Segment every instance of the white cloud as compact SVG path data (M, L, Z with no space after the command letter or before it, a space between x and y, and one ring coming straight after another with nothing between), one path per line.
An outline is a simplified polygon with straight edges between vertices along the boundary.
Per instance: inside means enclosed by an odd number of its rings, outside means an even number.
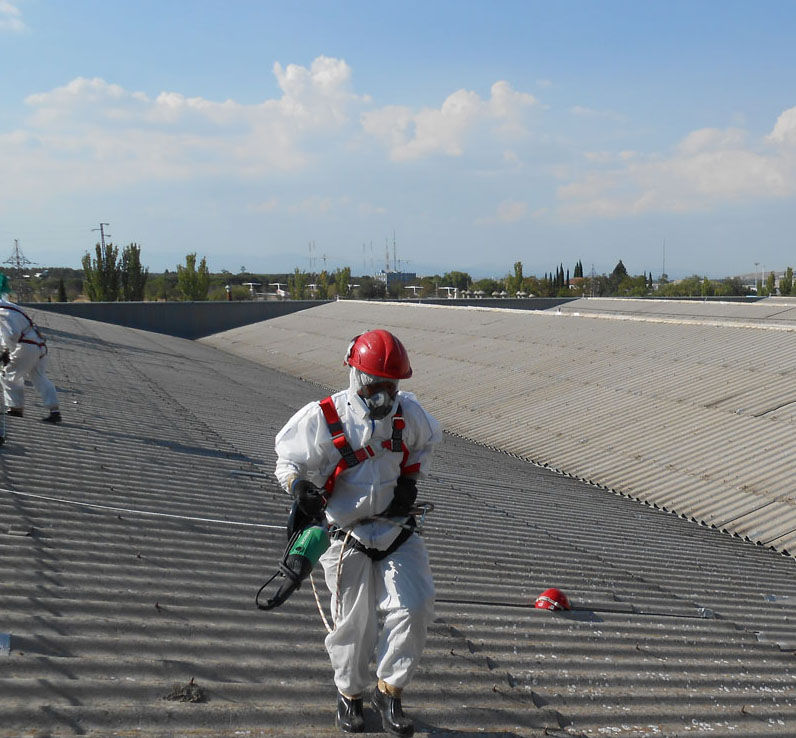
M338 215L346 217L353 213L360 216L365 216L386 213L385 208L366 202L356 201L347 196L332 197L328 196L311 196L298 201L292 202L275 197L252 204L248 209L252 212L296 216L315 216Z
M481 125L494 125L496 133L515 135L525 132L524 117L528 109L538 104L531 94L516 92L506 81L499 81L492 85L489 99L483 100L474 92L461 89L449 95L438 109L426 108L415 112L406 107L390 106L363 113L361 120L364 131L386 144L394 161L405 161L440 154L451 156L459 156L463 154L468 135Z
M22 32L27 29L22 19L22 14L18 7L6 0L0 0L0 31Z
M714 151L736 150L741 148L745 145L746 137L746 132L737 128L720 129L710 128L703 128L688 134L680 143L677 148L684 156L697 155L703 152Z
M186 96L177 91L163 91L153 96L97 78L77 78L60 87L27 96L30 118L15 130L0 131L0 155L6 176L0 181L0 204L10 196L96 187L107 188L151 181L262 180L274 175L298 174L314 165L349 157L354 172L364 135L382 144L393 163L487 152L503 176L516 178L506 192L528 192L526 172L532 173L536 185L557 180L559 217L619 217L650 212L685 212L762 198L780 198L796 194L796 106L782 112L767 135L755 137L740 127L702 128L689 133L667 152L652 154L627 149L587 151L575 165L562 151L562 142L554 136L531 138L529 116L543 107L533 95L515 90L507 81L494 82L486 98L468 89L455 90L436 107L383 106L369 110L370 99L352 91L352 71L344 60L319 55L309 66L274 64L272 71L279 87L278 95L253 104ZM377 204L349 201L338 195L311 197L304 200L266 199L251 207L253 212L326 217L383 215L386 209ZM480 224L507 224L538 216L528 203L508 198L476 222ZM569 111L581 115L610 115L580 107ZM495 171L476 167L468 173L477 176ZM0 0L0 18L12 6Z
M584 153L584 157L589 161L596 164L614 164L632 159L638 156L638 152L631 150L624 150L619 152L607 151L592 151Z
M539 104L534 96L528 93L515 92L506 81L498 81L492 85L490 98L487 104L490 116L499 122L501 130L520 134L525 131L524 118L527 109Z
M782 113L778 118L772 131L768 137L769 141L776 144L796 145L796 107L792 107Z
M192 182L210 178L255 179L297 173L348 153L354 158L364 134L382 141L394 162L439 155L459 157L471 146L479 152L486 141L495 144L495 157L510 149L506 163L516 165L522 159L512 145L521 141L527 126L527 112L539 105L533 95L515 90L505 80L494 83L486 99L464 88L451 93L438 108L413 109L402 106L386 106L364 112L371 98L353 93L351 69L344 60L319 55L309 66L274 63L272 70L281 94L254 104L243 104L231 99L217 101L165 89L155 95L130 89L98 77L78 77L59 87L29 95L25 100L31 115L18 130L0 131L0 155L6 173L15 175L0 181L0 194L19 194L131 185L142 182ZM319 201L304 203L304 211L327 212L334 208ZM367 204L358 206L359 213L384 214L383 206Z
M219 102L166 90L153 98L143 92L129 90L99 78L76 78L60 88L27 96L26 103L32 111L25 129L0 136L0 153L8 170L19 173L18 187L35 187L42 181L67 186L127 184L144 180L196 178L206 176L257 177L271 173L299 171L311 161L306 142L341 135L366 99L350 92L350 69L344 61L320 56L308 67L275 64L273 70L283 95L247 106L231 100Z
M480 218L475 221L475 225L490 225L502 223L511 223L519 221L526 217L529 205L525 202L512 200L501 201L497 207L495 214L486 217Z
M706 210L742 201L788 197L796 191L796 167L789 158L765 147L765 140L750 146L747 132L737 128L718 129L706 128L692 131L667 155L642 155L634 151L619 152L614 158L605 152L591 152L584 157L601 169L588 171L558 189L559 214L565 217L621 217L651 212L685 212ZM778 142L796 141L796 107L792 117L783 112L768 140Z
M500 222L515 222L524 218L527 212L528 203L510 200L500 202L497 212L497 217Z
M270 198L270 199L256 203L250 206L248 210L259 213L269 213L277 211L279 206L279 202L277 198Z

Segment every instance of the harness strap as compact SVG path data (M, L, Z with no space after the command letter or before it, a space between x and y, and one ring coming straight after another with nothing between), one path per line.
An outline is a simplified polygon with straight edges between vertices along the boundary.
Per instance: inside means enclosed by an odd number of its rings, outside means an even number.
M365 554L374 561L380 561L394 553L402 544L408 540L415 531L416 523L415 517L411 516L404 527L401 532L387 549L383 550L367 547L352 536L347 545L357 551ZM330 531L330 537L337 540L342 539L346 537L346 531L340 528L335 528Z
M46 347L46 343L42 341L37 341L24 338L20 338L18 342L21 343L25 343L34 345L40 348Z
M46 348L46 342L39 331L38 327L24 311L15 306L0 304L0 309L10 310L20 314L28 321L29 325L27 328L22 331L21 336L18 342L30 344L38 346L40 348ZM24 337L27 331L32 329L39 339L38 341L29 339Z
M372 447L368 445L363 448L354 450L345 436L341 420L331 397L326 397L319 403L332 438L332 442L342 457L323 486L329 497L333 492L337 477L347 469L351 468L376 455ZM406 465L409 454L409 450L403 441L402 434L406 424L399 404L393 419L392 434L390 439L382 442L383 447L394 452L399 452L403 454L400 466L402 475L418 472L421 464Z

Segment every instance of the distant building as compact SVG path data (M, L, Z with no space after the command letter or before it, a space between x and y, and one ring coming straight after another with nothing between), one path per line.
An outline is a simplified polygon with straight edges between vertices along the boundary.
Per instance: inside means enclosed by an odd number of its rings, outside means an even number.
M407 284L413 282L417 279L417 273L402 272L389 270L387 271L383 270L374 275L374 279L382 282L388 288L394 284L406 285Z

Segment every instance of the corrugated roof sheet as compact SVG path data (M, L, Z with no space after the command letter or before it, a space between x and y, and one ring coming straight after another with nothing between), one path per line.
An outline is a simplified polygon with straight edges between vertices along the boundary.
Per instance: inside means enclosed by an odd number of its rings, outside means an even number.
M254 609L253 595L281 554L287 502L272 477L274 434L293 411L326 390L201 344L52 314L42 315L66 421L59 427L40 424L34 397L24 419L11 419L0 463L0 736L339 736L333 725L334 687L322 643L324 633L309 586L303 588L281 609L267 615ZM421 494L438 505L425 530L437 586L438 614L420 670L404 701L422 733L452 736L783 736L796 731L796 706L793 699L796 595L791 559L487 447L447 434ZM536 595L547 586L562 586L578 609L558 615L529 607ZM342 350L338 344L324 359L335 366ZM358 327L350 323L336 328L347 339ZM309 329L327 318L307 311ZM417 376L424 374L426 359L418 356ZM189 702L195 687L205 701ZM380 731L369 711L368 730ZM335 386L346 375L336 366Z
M780 318L779 325L721 323L715 311L747 315L756 310L784 314L780 302L721 305L685 302L658 308L699 314L704 305L714 312L712 320L649 319L646 313L661 301L619 300L581 300L544 313L504 310L375 303L340 302L314 309L308 317L295 315L227 332L202 340L282 371L333 386L345 383L339 350L355 332L379 325L395 331L406 343L418 370L406 386L417 390L450 431L621 492L652 504L787 552L796 549L796 511L793 494L796 471L796 434L792 433L796 402L796 323ZM614 312L600 320L593 317L619 303L628 314L637 302L640 313L630 318ZM581 303L598 306L587 316L573 307Z
M643 320L673 320L727 325L732 324L738 325L783 326L793 329L796 324L796 298L786 297L770 297L759 300L741 301L724 301L717 299L694 300L613 298L582 298L554 308L556 312L585 315L618 316Z

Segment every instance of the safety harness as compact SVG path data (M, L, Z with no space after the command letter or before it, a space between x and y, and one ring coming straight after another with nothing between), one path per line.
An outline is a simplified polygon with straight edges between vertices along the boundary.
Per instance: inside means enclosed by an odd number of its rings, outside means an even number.
M332 496L337 478L346 470L354 467L377 454L370 445L354 450L345 436L341 420L331 397L327 397L319 402L335 447L341 455L341 459L323 486L327 498ZM416 526L415 516L411 516L406 524L402 525L401 533L385 551L367 547L357 540L349 536L343 528L331 527L330 536L335 539L348 538L351 547L369 556L372 560L379 561L390 555L402 545L413 533ZM400 464L401 476L419 472L420 463L408 465L409 450L402 438L405 424L400 403L393 417L391 438L382 442L382 447L390 451L403 454Z
M335 447L339 451L341 458L337 465L323 486L327 493L327 497L331 496L338 476L346 470L355 466L376 455L374 449L369 445L356 450L352 448L344 434L342 422L331 397L327 397L320 401L321 408ZM402 438L405 422L400 403L393 417L392 432L391 438L382 442L382 446L390 451L402 453L403 457L400 466L402 476L414 473L420 470L420 464L407 465L409 450Z
M13 311L22 315L28 322L29 326L23 330L19 339L19 343L25 343L34 345L44 349L45 353L47 352L46 341L39 331L38 327L26 313L19 308L11 305L0 304L0 308ZM38 340L34 340L30 338L25 337L27 333L32 330Z
M309 576L318 609L327 631L331 633L341 616L342 600L340 589L342 580L343 554L350 548L365 554L374 561L379 561L391 555L416 531L422 530L426 515L435 508L432 503L419 503L413 506L405 523L384 514L359 521L386 520L402 530L387 550L370 549L353 537L351 531L333 525L328 530L324 519L310 520L300 509L296 500L293 505L288 523L288 543L278 569L259 589L255 601L260 610L270 610L284 603L291 594L300 587L303 580ZM337 478L345 471L377 455L370 446L354 450L345 436L342 423L331 396L319 402L335 447L341 455L341 459L323 486L326 500L332 495ZM313 568L328 545L329 538L344 540L337 562L337 611L331 626L325 615L312 575ZM420 464L407 465L409 450L403 440L403 431L406 424L399 404L393 419L391 438L381 444L388 451L403 454L400 465L401 475L408 475L419 471ZM261 603L260 598L271 583L278 580L278 590ZM419 524L414 514L420 515Z

